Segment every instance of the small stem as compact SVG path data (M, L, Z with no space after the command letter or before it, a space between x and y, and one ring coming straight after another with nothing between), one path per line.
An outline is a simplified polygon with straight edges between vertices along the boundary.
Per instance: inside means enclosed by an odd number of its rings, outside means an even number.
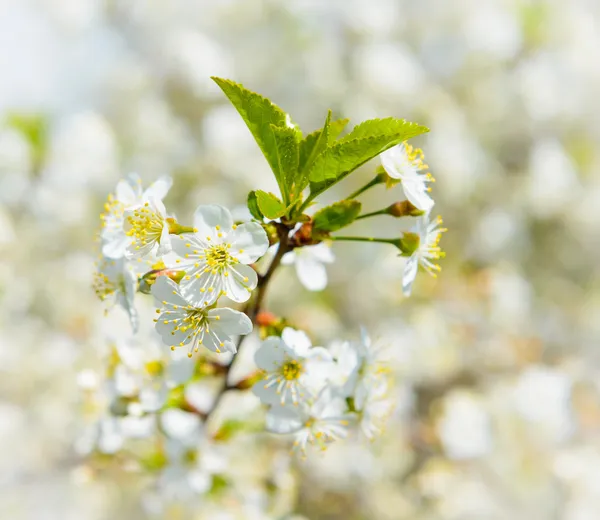
M373 187L381 183L382 182L380 178L380 176L376 176L370 181L362 187L348 196L347 199L354 199L364 192Z
M369 237L363 237L341 236L329 236L328 239L338 241L347 241L362 242L383 243L390 244L399 247L399 239L389 239Z
M357 220L367 218L380 215L386 215L388 214L388 210L389 209L385 208L384 209L360 215L354 220Z

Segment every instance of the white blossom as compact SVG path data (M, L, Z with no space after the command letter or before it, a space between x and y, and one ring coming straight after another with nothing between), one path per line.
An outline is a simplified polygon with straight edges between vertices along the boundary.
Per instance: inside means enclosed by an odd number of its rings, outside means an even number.
M311 291L321 291L327 286L327 273L324 265L334 263L335 258L329 246L325 243L321 243L316 245L301 247L287 253L282 257L282 264L287 265L294 264L298 278L304 287Z
M405 142L387 150L381 154L381 158L382 164L387 174L394 179L400 180L405 194L408 200L417 208L424 211L429 211L435 203L428 193L432 190L426 184L435 181L430 173L423 173L423 171L428 169L428 165L424 163L424 156L422 150L413 148L412 146Z
M231 336L244 335L252 332L252 322L245 314L228 308L216 308L208 309L195 307L183 296L178 285L165 276L160 276L152 286L152 293L162 305L162 309L156 309L159 316L156 320L156 330L161 336L165 344L171 345L171 350L189 344L189 356L203 346L214 352L236 352L236 348Z
M447 228L441 228L442 220L439 216L431 223L429 219L429 214L418 217L416 224L410 234L418 241L418 245L405 264L402 281L403 292L406 296L410 296L419 265L421 265L431 276L436 277L441 267L433 261L446 256L439 246L441 235Z
M93 286L97 296L103 301L107 301L109 305L106 310L107 311L116 304L120 305L128 314L134 333L138 328L138 316L134 304L134 298L137 288L137 276L132 264L128 262L125 258L113 259L104 257L99 261L94 277Z
M333 367L330 353L322 347L311 347L311 342L305 333L289 328L285 328L281 337L272 336L266 339L255 354L255 361L258 367L264 372L263 379L254 384L253 391L263 403L271 405L276 404L284 405L291 403L295 404L313 399L325 385L330 371Z
M222 294L237 302L248 301L251 291L257 286L257 273L250 265L264 255L269 245L266 233L258 223L252 222L235 225L230 213L226 208L216 205L202 205L197 208L194 218L195 233L180 234L178 239L173 239L173 250L179 257L171 267L184 270L186 274L180 283L181 292L190 303L198 307L212 305Z
M118 183L114 195L110 194L105 205L105 213L101 214L102 223L101 238L103 255L110 258L122 258L131 244L131 239L124 228L126 212L134 208L143 207L152 200L154 206L160 205L160 209L165 210L161 202L168 192L172 184L172 179L168 177L161 177L144 191L142 185L140 177L136 174L130 174Z
M304 453L309 444L314 444L324 450L331 442L347 436L349 426L352 418L346 413L347 407L345 401L333 392L329 387L325 387L319 394L313 403L302 402L297 406L289 406L271 407L267 413L266 422L267 429L272 432L280 434L295 434L294 447Z

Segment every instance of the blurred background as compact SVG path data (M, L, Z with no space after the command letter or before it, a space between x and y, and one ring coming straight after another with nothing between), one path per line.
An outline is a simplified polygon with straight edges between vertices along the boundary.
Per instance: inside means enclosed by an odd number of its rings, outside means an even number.
M202 1L0 0L0 519L269 518L423 520L597 520L600 516L600 175L600 3L595 0L236 0ZM105 318L91 287L102 203L123 174L136 170L147 183L168 172L175 178L165 205L185 223L200 202L242 207L249 189L276 190L268 167L241 119L210 79L211 74L231 78L271 98L308 132L321 126L328 108L355 123L370 117L400 116L429 126L432 132L418 141L437 180L433 194L448 229L441 242L447 253L438 280L419 274L412 299L401 297L402 261L390 247L336 243L328 290L314 294L303 289L289 266L277 274L266 307L308 330L316 345L341 337L357 337L360 323L392 347L398 407L382 438L371 445L351 440L285 470L285 477L269 482L269 493L284 496L280 513L241 512L216 505L208 512L201 499L191 511L165 511L146 498L147 477L124 464L102 471L91 470L76 447L84 425L81 394L102 370L102 353L108 340L130 333L120 308ZM396 236L407 224L380 217L355 224L356 235ZM364 194L364 208L374 211L398 199L399 191L380 188ZM365 182L373 172L373 163L336 187L341 198ZM262 455L246 440L229 469L245 468Z

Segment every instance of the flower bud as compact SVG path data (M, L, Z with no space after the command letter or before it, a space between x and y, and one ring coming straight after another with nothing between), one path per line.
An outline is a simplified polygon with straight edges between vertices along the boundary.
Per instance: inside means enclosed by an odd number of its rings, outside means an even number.
M260 311L256 317L256 324L262 327L266 327L274 325L278 320L277 316L270 312L266 311Z
M139 283L139 291L145 294L151 294L151 287L159 276L167 276L176 283L178 284L185 275L185 272L167 268L161 269L154 269L146 273L140 278Z
M407 216L414 216L414 217L422 215L426 212L417 208L408 200L398 201L391 205L386 209L386 213L397 218Z

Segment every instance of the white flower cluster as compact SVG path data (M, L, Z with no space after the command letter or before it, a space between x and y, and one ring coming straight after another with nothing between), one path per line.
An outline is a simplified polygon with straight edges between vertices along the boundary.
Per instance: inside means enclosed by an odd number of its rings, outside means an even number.
M324 449L333 441L346 437L351 426L358 423L367 439L372 439L382 431L383 426L393 407L393 400L389 397L390 383L385 364L384 350L373 345L364 332L360 343L347 342L332 344L330 348L312 347L306 333L285 327L280 337L274 336L266 338L255 354L255 362L262 372L262 379L254 384L253 391L269 408L266 421L268 431L281 434L293 434L295 438L294 446L304 453L310 443Z
M103 226L101 232L102 254L95 280L96 293L103 300L109 298L123 307L129 315L134 331L139 327L133 298L139 286L139 275L154 269L158 275L152 282L152 293L158 302L156 330L171 349L188 345L190 358L202 345L214 352L236 352L236 347L231 337L248 334L252 329L252 323L244 313L225 307L215 308L219 299L223 295L235 302L246 302L257 284L257 272L249 265L255 262L267 251L269 244L267 236L260 224L251 221L236 226L228 209L215 205L198 206L194 216L194 228L180 226L173 217L168 217L162 200L171 186L171 178L161 178L143 192L139 177L131 175L118 184L115 195L109 196L102 219ZM181 280L176 284L160 270L175 274Z

